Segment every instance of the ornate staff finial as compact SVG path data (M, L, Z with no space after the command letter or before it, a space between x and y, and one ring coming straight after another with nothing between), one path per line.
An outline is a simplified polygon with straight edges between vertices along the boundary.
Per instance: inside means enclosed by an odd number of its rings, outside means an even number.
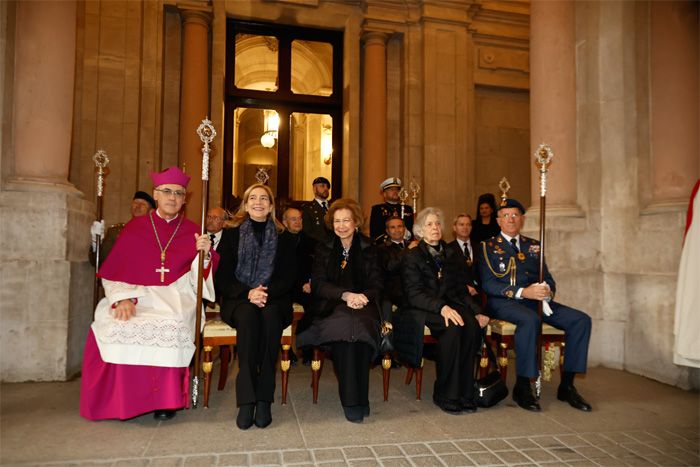
M103 149L99 149L92 157L92 161L93 160L98 170L97 189L97 196L102 198L103 194L104 170L109 163L109 158L106 153Z
M202 171L202 180L209 180L209 168L210 144L214 139L216 137L217 133L212 123L207 116L202 121L196 131L204 145L202 149L203 156Z
M270 176L267 171L264 167L258 167L255 176L256 181L261 184L266 185L270 178Z
M413 208L414 216L416 212L417 214L417 199L421 190L421 187L415 179L416 178L412 178L410 183L409 184L409 191L413 201Z
M511 187L506 177L504 177L500 180L499 184L499 188L501 191L501 206L504 206L506 204L507 194Z
M409 198L409 193L403 188L402 188L399 193L399 197L401 202L401 219L405 218L404 217L406 200Z
M536 163L539 165L540 177L540 196L542 197L546 196L546 176L549 164L554 156L554 154L550 146L545 143L543 143L538 146L538 148L534 154Z

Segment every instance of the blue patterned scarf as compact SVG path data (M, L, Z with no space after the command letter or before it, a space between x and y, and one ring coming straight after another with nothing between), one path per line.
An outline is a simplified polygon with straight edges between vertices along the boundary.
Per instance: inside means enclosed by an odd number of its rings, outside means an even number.
M268 219L261 244L257 241L251 219L246 219L241 225L239 229L238 262L235 273L236 279L252 288L254 288L260 285L268 286L273 272L278 240L278 236L273 219Z

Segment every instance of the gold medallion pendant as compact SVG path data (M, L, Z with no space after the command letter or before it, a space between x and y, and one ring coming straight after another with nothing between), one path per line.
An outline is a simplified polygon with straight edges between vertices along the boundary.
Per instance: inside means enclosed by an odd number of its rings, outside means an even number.
M347 265L347 261L344 259L343 259L340 264L341 269L343 269L344 270Z
M517 257L520 261L524 261L525 259L525 254L521 252L518 252Z

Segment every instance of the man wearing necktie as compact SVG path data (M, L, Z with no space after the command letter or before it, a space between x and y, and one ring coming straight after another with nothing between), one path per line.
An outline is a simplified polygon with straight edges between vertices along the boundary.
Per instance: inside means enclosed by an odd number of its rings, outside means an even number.
M219 246L223 233L224 222L228 219L228 215L224 209L220 207L215 207L210 209L207 213L205 226L212 243L212 247L216 252Z
M501 229L499 235L482 242L477 253L478 268L483 289L487 295L486 314L493 318L507 321L516 324L515 341L517 379L513 391L513 399L523 409L539 412L540 406L532 392L530 380L538 375L536 344L541 327L537 311L539 301L547 301L553 313L541 316L544 322L566 332L566 349L561 382L558 389L557 398L582 411L591 411L591 407L580 395L574 386L575 373L586 373L588 349L591 329L591 319L586 313L553 301L557 285L544 264L544 283L539 283L540 242L520 234L524 221L525 208L515 199L505 199L498 210L497 221Z
M408 248L404 239L405 231L405 225L403 220L399 217L392 217L386 221L386 236L384 242L377 246L377 254L382 271L384 280L384 286L383 293L385 301L388 302L389 310L391 309L391 305L401 306L404 297L401 279L400 263L402 255Z
M302 215L303 231L315 241L325 243L330 237L330 232L327 228L324 219L330 205L329 198L331 184L329 180L324 177L318 177L313 180L312 184L314 195L314 199L305 203L302 207Z
M462 213L457 215L453 222L453 231L455 239L447 245L447 248L454 249L457 254L453 257L460 259L460 263L459 268L462 279L459 281L465 285L472 296L478 294L478 274L474 258L474 248L471 243L470 237L472 226L472 218L467 214Z
M400 179L396 177L389 177L380 184L380 190L384 199L384 203L374 205L371 210L370 223L370 238L378 245L384 241L385 235L386 221L393 217L398 217L403 219L406 231L406 236L405 240L410 240L413 226L413 218L414 214L411 206L407 204L403 206L401 204L399 194L402 188L402 183Z

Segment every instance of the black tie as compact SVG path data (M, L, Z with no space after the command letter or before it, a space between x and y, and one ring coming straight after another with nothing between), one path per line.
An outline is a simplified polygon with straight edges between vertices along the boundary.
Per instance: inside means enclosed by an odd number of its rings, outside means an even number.
M511 243L513 247L517 254L520 251L518 247L518 244L517 239L513 238L511 238L510 243Z
M470 254L468 246L468 245L466 242L463 244L464 248L464 254L468 261L470 258Z
M322 203L322 207L324 214L327 212L328 208L327 201L323 201Z
M210 234L211 244L211 248L214 249L215 243L215 234Z

